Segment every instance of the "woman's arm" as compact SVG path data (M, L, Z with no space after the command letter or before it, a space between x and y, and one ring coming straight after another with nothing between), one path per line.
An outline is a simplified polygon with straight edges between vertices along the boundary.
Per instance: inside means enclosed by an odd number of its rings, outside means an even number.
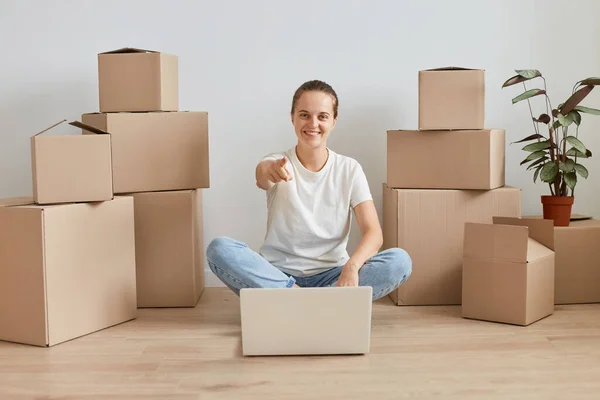
M383 243L383 235L373 200L369 200L361 203L354 208L354 213L361 232L362 237L355 252L351 256L344 266L339 280L337 286L354 286L358 285L358 272L369 258L377 254Z

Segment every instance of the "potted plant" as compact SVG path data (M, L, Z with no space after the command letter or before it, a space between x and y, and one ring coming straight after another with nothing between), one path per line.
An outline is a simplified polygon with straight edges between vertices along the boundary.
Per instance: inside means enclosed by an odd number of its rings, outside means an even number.
M543 207L543 218L554 220L554 226L569 226L572 205L574 201L574 192L579 176L588 179L588 170L582 165L580 160L591 157L592 153L579 138L579 130L582 120L582 114L600 115L600 110L579 105L584 98L600 83L600 77L592 77L576 82L568 99L554 108L547 93L546 80L538 70L515 70L516 74L503 83L502 88L522 83L525 91L512 99L512 105L527 99L535 133L514 143L531 142L521 149L529 153L520 165L528 164L527 170L533 170L533 181L536 182L538 178L549 185L550 195L541 196ZM536 117L533 113L530 100L537 96L544 96L546 112ZM525 83L537 78L542 78L545 88L528 89Z

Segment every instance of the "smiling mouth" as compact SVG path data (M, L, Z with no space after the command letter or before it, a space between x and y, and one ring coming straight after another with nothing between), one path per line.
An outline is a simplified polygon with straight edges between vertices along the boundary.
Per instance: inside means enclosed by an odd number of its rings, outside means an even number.
M314 137L319 135L321 133L317 131L308 131L304 130L303 133L309 136Z

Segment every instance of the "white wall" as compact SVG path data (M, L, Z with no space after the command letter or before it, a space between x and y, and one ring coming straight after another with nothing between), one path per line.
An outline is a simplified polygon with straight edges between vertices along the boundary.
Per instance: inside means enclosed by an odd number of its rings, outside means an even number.
M381 183L386 179L386 130L417 127L417 70L448 65L457 65L487 69L487 127L507 128L507 143L533 133L526 102L513 106L510 99L519 93L519 88L499 89L515 68L539 68L547 78L554 105L567 98L575 81L590 76L600 76L600 31L596 17L600 12L600 3L592 0L553 1L531 0L348 1L171 1L123 0L85 1L4 0L0 1L0 197L31 194L29 136L63 118L78 119L82 113L98 111L96 53L125 46L155 49L180 56L180 109L209 111L210 115L210 146L211 188L205 191L205 241L224 234L237 238L258 249L264 234L266 212L264 193L255 187L254 166L261 155L293 146L295 138L289 118L290 99L297 86L308 79L322 79L332 84L340 96L340 118L329 143L332 149L358 159L364 167L381 217ZM599 185L592 184L600 175L600 117L585 116L580 136L597 157L585 162L592 178L578 185L575 212L600 216ZM532 184L532 175L517 164L525 157L520 145L507 146L507 184L523 188L523 213L541 213L540 195L546 193L548 185ZM600 109L600 87L583 104ZM350 250L354 248L359 235L355 225Z

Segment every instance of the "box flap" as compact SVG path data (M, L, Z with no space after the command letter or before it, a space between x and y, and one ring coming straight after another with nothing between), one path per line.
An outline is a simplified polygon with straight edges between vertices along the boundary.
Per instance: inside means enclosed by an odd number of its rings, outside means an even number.
M97 134L110 134L107 132L89 125L83 124L82 122L78 121L73 121L68 123L70 125L84 129ZM34 137L41 135L41 134L50 130L61 124L67 120L65 119L47 128L42 131L35 134Z
M427 71L452 71L456 70L457 71L464 70L462 71L468 70L472 70L470 71L476 70L480 70L476 68L472 68L453 66L446 66L444 67L435 68L429 69L424 70Z
M548 219L528 218L495 217L493 217L493 223L495 224L512 225L525 226L529 227L529 236L536 241L554 251L554 225L553 221Z
M114 50L103 52L98 54L115 54L134 53L159 53L156 51L141 49L137 48L125 47L126 48L122 48Z
M553 251L531 238L528 238L527 253L527 261L532 262L545 257L549 256L553 254Z
M64 122L66 122L66 119L63 119L63 120L39 132L32 136L34 136L34 137L39 135L45 132L50 130Z
M464 257L483 259L489 259L498 261L515 262L523 263L527 261L528 246L529 228L525 226L519 226L465 222L464 245Z
M79 121L71 121L73 122L69 122L69 125L75 126L90 132L98 134L109 134L109 133L105 131L95 127L83 123Z
M22 196L20 197L15 197L0 199L0 207L4 206L8 207L13 206L17 206L34 204L34 201L32 196Z

